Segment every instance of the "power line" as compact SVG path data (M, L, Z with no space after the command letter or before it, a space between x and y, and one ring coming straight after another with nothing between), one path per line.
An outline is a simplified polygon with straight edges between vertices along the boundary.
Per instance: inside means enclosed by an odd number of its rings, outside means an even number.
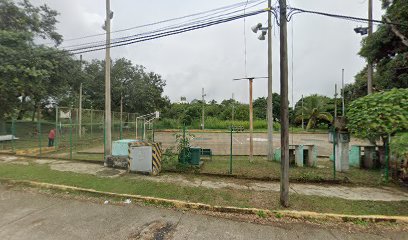
M269 9L263 9L244 14L237 15L227 18L225 18L209 22L208 23L195 25L170 31L162 32L161 33L148 35L143 37L135 38L119 43L115 43L111 44L110 48L122 46L151 40L164 37L178 34L204 28L215 25L232 21L245 17L252 16L262 13ZM45 49L50 50L39 54L30 54L38 56L43 55L58 55L65 56L78 54L96 51L106 49L106 44L101 46L93 46L70 51L65 50L61 50L55 53L55 49ZM3 62L3 64L13 64L9 62ZM17 57L14 59L18 60L21 59ZM16 52L16 56L20 56Z
M221 18L242 11L242 9L240 9L235 11L227 13L221 14L219 13L225 12L225 11L213 13L208 15L197 18L191 19L187 21L180 23L164 27L158 29L140 33L112 39L114 44L114 42L118 42L131 38L145 35L162 31L169 30L185 26L202 23ZM93 44L101 44L105 42L103 41L93 41L95 42L90 42L86 43L70 45L69 46L65 46L65 48L74 47L85 46ZM247 8L252 8L264 2L265 2L265 0L261 0L261 2L258 0L254 1L250 1L252 2L250 3L255 2L255 4ZM165 22L168 20L163 20L165 21L161 21L161 22ZM154 25L154 23L150 24L147 25ZM230 9L225 10L228 11L232 9Z
M141 37L134 38L117 42L111 44L111 48L116 47L123 46L136 43L155 39L178 34L195 30L232 21L245 17L257 15L268 10L266 9L254 11L250 13L238 15L227 18L222 19L209 22L204 24L200 24L179 29L168 31ZM70 50L71 54L77 54L91 52L106 49L106 45L104 44L89 47L81 48Z
M132 27L112 31L112 33L116 33L123 32L140 28L152 26L164 23L183 19L196 16L216 11L221 11L222 13L222 10L226 11L242 6L247 3L246 2L247 1L241 2L230 5L225 6L209 10L196 13L183 16L164 20L147 24L140 25ZM73 38L64 40L66 42L84 39L101 36L105 36L107 34L105 33L98 33L100 34L95 34L78 37ZM251 0L250 3L261 1L259 0ZM52 43L49 43L46 45L50 44L54 44Z
M370 22L378 24L394 25L397 26L408 27L408 25L400 23L384 21L382 20L378 20L372 19L372 20L365 18L356 17L344 15L335 14L324 12L314 11L297 8L288 7L289 13L287 18L289 22L295 14L304 13L308 13L312 14L319 15L336 18L354 21L361 22Z

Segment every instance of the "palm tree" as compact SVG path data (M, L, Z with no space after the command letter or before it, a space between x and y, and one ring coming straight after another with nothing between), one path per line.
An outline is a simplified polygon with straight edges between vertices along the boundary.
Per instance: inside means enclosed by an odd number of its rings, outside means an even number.
M295 117L296 122L300 122L302 118L302 112L303 114L303 119L308 121L307 125L306 130L308 130L315 127L318 121L321 120L329 122L333 122L333 116L327 111L329 98L321 95L314 94L304 98L303 103L303 112L302 109L302 105L298 103L295 110L296 119Z

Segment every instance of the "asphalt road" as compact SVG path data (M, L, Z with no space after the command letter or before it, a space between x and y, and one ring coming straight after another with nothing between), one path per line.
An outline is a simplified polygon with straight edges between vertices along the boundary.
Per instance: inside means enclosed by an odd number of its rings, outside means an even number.
M401 232L387 232L382 235L370 234L361 232L351 233L345 230L333 228L329 229L316 227L308 224L294 223L270 225L264 225L235 221L187 212L151 207L139 206L135 204L130 204L122 206L116 205L107 205L90 202L49 196L34 192L10 190L0 184L0 239L4 240L13 239L116 239L246 239L312 239L316 240L323 239L383 239L387 238L396 239L408 239L408 234Z

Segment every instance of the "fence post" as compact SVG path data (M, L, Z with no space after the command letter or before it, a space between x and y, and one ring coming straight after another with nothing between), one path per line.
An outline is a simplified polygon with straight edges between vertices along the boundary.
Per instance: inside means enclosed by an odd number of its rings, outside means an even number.
M120 116L120 140L122 140L123 128L122 129L123 121L122 117L123 113L121 111Z
M385 142L385 165L386 163L385 170L385 182L388 183L389 177L389 141L390 137L389 136Z
M38 123L38 127L39 139L39 157L41 157L42 153L42 131L41 126L41 122L39 119Z
M72 112L70 115L70 160L72 160L72 137L73 139L72 134L73 131L72 126Z
M233 145L233 129L231 125L230 128L230 154L229 169L229 174L232 174L232 161Z
M91 134L90 132L90 138L93 139L93 118L92 120L93 116L93 111L91 107L90 112L90 121L91 125L90 130Z
M15 146L14 139L16 134L15 133L15 119L13 119L12 122L11 130L12 138L12 151L14 154L15 150Z
M336 134L336 130L334 126L333 127L333 177L335 181L336 177L336 138L337 138Z
M56 111L55 126L55 131L54 144L54 148L57 149L58 145L58 119L59 114L57 113L59 113L58 106L55 107Z

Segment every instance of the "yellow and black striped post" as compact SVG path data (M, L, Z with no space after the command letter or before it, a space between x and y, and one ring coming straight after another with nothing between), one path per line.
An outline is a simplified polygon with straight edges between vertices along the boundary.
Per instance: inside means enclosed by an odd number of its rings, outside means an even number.
M131 147L151 146L152 148L152 175L156 176L157 175L159 174L162 168L161 166L162 158L162 150L161 143L138 142L137 142L133 142L129 143L129 151L128 149L129 154L128 165L128 169L130 169L130 151Z

